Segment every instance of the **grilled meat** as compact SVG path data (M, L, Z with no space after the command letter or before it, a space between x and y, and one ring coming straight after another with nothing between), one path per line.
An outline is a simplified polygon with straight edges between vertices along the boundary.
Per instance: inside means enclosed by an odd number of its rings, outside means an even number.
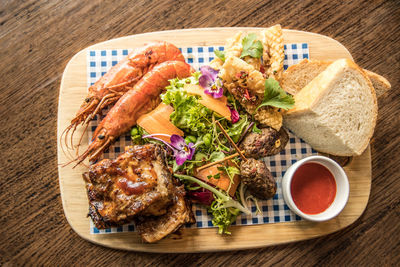
M185 191L183 185L175 188L173 196L173 203L168 209L166 214L161 216L156 217L152 216L139 216L135 218L135 225L144 242L153 243L158 241L165 237L169 234L174 232L180 228L183 224L190 223L194 223L195 221L194 215L193 215L190 204L185 199Z
M240 167L241 175L242 179L241 180L247 188L252 195L260 199L268 199L274 196L277 190L277 186L275 181L271 173L268 169L263 161L257 160L249 157L247 161L242 161Z
M240 145L240 148L245 151L245 157L259 158L274 155L280 153L285 147L289 139L288 133L282 128L278 131L269 127L261 129L262 133L260 134L252 132L247 135L244 139Z
M158 216L166 213L169 204L171 204L171 196L176 188L172 181L172 176L165 163L164 151L160 146L152 144L147 144L142 146L127 147L125 152L119 156L114 160L105 159L91 166L88 172L84 173L83 177L86 183L89 202L89 214L97 228L102 229L124 224L130 221L138 214L153 215Z

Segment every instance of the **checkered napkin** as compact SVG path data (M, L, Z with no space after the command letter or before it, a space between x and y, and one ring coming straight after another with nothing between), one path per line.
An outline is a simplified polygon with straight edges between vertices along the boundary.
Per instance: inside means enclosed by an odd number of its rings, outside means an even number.
M248 203L251 208L252 214L248 215L243 214L239 215L233 225L247 225L286 222L302 220L301 218L293 213L285 203L283 197L281 183L282 178L287 168L298 160L317 153L306 143L289 132L289 142L285 149L280 154L263 159L273 175L276 179L277 185L277 192L273 199L258 202L262 213L257 213L254 203ZM113 66L128 54L129 50L123 49L115 50L100 50L88 51L87 60L88 86L93 84ZM193 47L184 47L180 48L186 60L194 69L198 70L201 66L209 63L215 57L214 50L225 50L222 46L197 46ZM291 65L295 64L305 58L309 58L308 43L294 43L284 45L285 52L284 69ZM204 228L213 227L211 220L211 216L207 213L207 209L200 205L194 204L193 209L196 220L196 224L189 226L191 228ZM130 134L128 134L117 139L117 140L102 157L115 159L119 153L124 152L124 147L131 144ZM134 231L134 224L128 224L118 227L102 230L97 229L91 221L90 228L90 232L95 234L100 233L105 233L128 232ZM90 141L96 128L107 112L106 109L101 116L90 122L88 134Z

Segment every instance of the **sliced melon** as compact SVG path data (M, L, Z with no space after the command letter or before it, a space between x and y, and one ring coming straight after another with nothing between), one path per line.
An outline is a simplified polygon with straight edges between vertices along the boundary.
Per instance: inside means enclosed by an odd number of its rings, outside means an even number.
M184 86L184 90L191 94L197 95L201 96L201 98L198 102L203 105L219 114L230 121L231 121L231 114L230 110L227 106L227 100L225 96L223 96L220 98L214 98L211 96L205 93L203 88L201 86L192 84L185 84Z
M170 106L162 103L150 112L139 117L136 124L143 128L150 134L161 134L172 135L174 134L182 136L184 135L183 131L178 128L173 124L171 123L170 118L170 114L175 110ZM165 141L170 142L170 138L165 136L156 136Z
M223 190L226 191L229 189L229 195L234 196L235 193L240 181L240 179L239 175L235 174L233 178L233 182L232 185L229 177L225 172L218 170L218 167L222 167L221 163L216 165L203 169L195 174L195 178L196 177ZM220 178L216 179L212 177L208 178L209 175L213 176L219 173L220 173ZM231 184L230 188L229 187L230 183ZM231 164L233 163L228 163Z

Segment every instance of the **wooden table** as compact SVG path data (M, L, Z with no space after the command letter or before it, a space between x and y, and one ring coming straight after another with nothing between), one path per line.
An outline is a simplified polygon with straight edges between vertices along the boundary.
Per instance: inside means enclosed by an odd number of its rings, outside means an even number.
M320 4L309 0L296 3L284 0L276 3L260 1L235 2L211 1L133 1L126 0L108 4L101 1L48 1L1 1L0 6L0 121L1 180L0 185L0 219L1 225L0 264L22 265L27 263L45 265L161 265L166 264L182 266L189 265L282 265L291 264L320 265L324 264L393 265L400 262L400 170L398 161L400 157L400 92L398 88L400 84L400 4L395 1L354 2L344 5L332 0ZM383 75L392 83L393 89L379 100L379 117L372 145L372 186L370 200L366 210L359 220L344 230L317 239L262 249L216 253L169 255L117 251L95 245L83 240L70 228L63 214L58 183L56 148L56 128L58 92L62 73L69 59L80 50L95 43L117 37L146 32L174 29L223 26L267 26L280 23L286 28L310 31L327 35L338 40L349 49L357 63L363 67Z

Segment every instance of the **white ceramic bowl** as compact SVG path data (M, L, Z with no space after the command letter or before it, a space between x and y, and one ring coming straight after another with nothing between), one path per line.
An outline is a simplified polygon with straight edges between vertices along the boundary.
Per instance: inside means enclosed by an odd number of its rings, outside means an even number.
M298 161L288 168L282 180L282 188L284 199L289 208L298 215L307 220L320 222L321 221L325 221L331 219L335 217L342 211L346 204L348 200L349 192L349 184L347 176L342 167L330 158L322 156L311 156ZM318 163L326 167L333 175L336 183L337 188L335 198L330 206L326 210L321 213L317 214L307 214L298 209L294 202L292 198L291 191L290 187L293 175L300 166L306 163L310 163L311 162Z

